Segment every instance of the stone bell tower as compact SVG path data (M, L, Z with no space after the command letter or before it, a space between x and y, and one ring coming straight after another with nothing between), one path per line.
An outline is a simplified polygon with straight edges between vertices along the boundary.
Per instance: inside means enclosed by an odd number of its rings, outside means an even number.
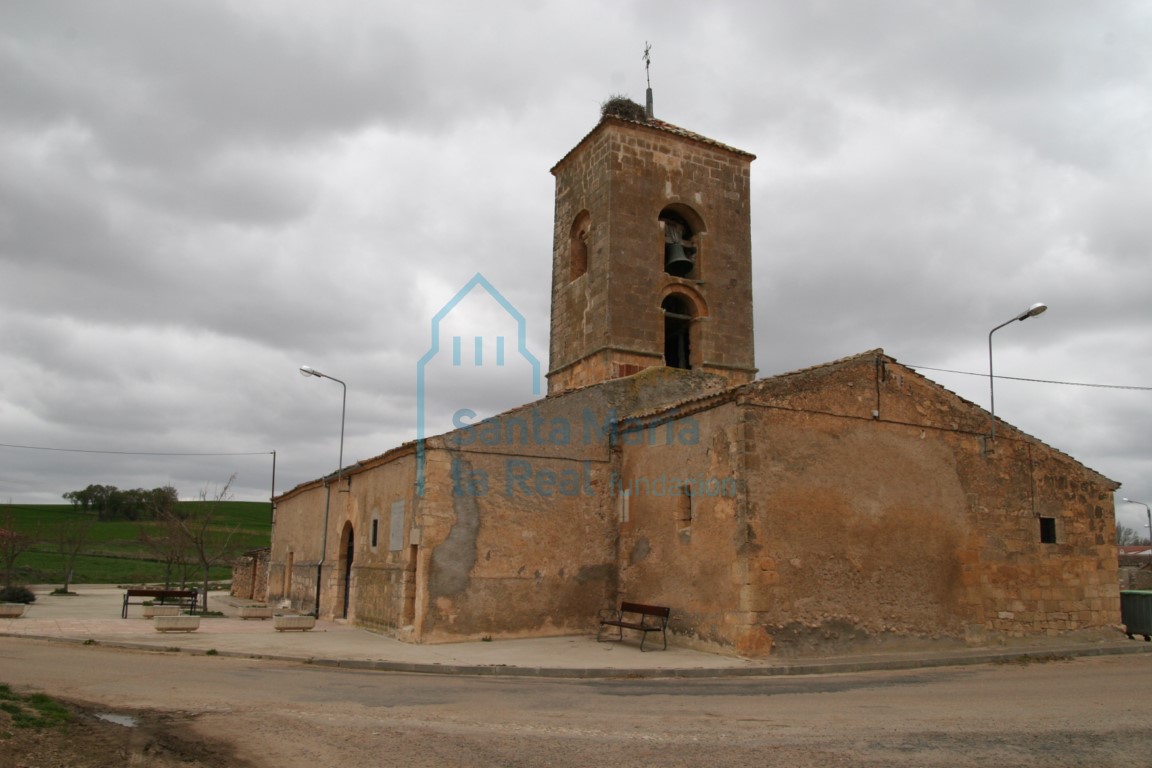
M756 373L754 358L749 189L752 155L653 118L643 108L623 98L608 101L599 124L551 170L556 179L549 383L549 395L662 366L719 374L734 384L750 382Z

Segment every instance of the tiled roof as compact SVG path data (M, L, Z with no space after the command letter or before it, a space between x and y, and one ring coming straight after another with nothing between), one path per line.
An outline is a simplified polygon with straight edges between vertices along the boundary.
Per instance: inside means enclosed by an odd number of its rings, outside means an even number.
M658 407L627 415L630 419L639 420L658 419L672 415L680 417L736 400L741 394L755 390L761 391L777 387L788 386L795 378L854 362L882 358L889 364L896 365L966 405L983 411L983 407L968 400L885 353L882 347L824 363L729 387L720 391L687 398ZM1080 462L1070 455L1001 419L996 419L1004 428L1026 440L1042 446L1119 487L1119 483Z
M655 118L644 121L632 121L621 118L617 118L624 122L630 122L648 127L655 128L674 135L702 143L733 153L745 156L751 159L755 159L755 155L672 124Z
M691 131L655 118L644 120L634 120L614 115L604 115L600 120L569 152L554 165L551 170L554 174L556 169L568 159L580 146L605 125L613 122L640 127L669 134L703 144L727 152L754 160L755 155Z

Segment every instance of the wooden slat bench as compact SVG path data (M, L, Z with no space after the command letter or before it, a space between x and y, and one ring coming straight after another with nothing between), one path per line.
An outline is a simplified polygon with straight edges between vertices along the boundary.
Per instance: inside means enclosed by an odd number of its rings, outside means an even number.
M141 605L146 601L162 604L171 602L186 608L189 613L195 613L197 605L198 593L196 589L186 590L142 588L130 588L125 591L122 609L122 618L127 618L129 605ZM145 598L138 602L131 601L135 597Z
M619 610L601 611L597 639L600 643L606 627L617 627L617 641L623 640L623 630L628 629L643 632L639 650L644 651L644 643L649 632L660 632L663 639L663 650L667 649L666 631L671 608L628 602L622 602Z

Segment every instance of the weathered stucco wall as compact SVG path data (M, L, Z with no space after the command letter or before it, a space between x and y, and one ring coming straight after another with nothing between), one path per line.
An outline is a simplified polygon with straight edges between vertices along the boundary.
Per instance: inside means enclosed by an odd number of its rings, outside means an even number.
M592 629L599 610L612 605L616 595L616 560L613 432L615 421L627 413L721 387L722 379L660 368L632 378L552 397L429 441L428 492L417 508L424 544L431 553L426 571L418 575L426 587L426 615L418 633L426 641L486 637L565 634Z
M622 440L618 488L625 497L618 501L620 600L671 606L670 627L682 641L746 648L749 632L741 606L743 585L747 582L747 529L745 523L744 486L740 471L741 432L737 406L729 402L718 407L669 419L639 422Z
M438 448L429 452L429 495L419 503L422 537L430 553L426 571L420 574L426 589L426 613L418 634L421 641L436 641L536 635L567 634L583 630L604 602L614 569L613 551L606 536L607 506L599 490L605 474L604 460L552 458L545 451L513 458L494 452ZM474 478L487 474L493 484L453 493L451 488L462 474Z
M753 435L748 474L754 548L751 585L757 596L749 603L779 650L830 645L893 634L962 636L962 553L968 542L967 498L950 448L939 438L921 440L918 431L875 422L759 408L748 405L748 428Z

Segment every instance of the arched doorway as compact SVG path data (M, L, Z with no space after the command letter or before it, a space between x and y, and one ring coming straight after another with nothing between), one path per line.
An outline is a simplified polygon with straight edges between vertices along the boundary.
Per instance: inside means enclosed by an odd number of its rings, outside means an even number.
M351 523L345 523L341 538L340 559L339 563L340 587L342 596L341 609L341 617L346 619L349 615L351 592L351 580L354 555L354 533Z

